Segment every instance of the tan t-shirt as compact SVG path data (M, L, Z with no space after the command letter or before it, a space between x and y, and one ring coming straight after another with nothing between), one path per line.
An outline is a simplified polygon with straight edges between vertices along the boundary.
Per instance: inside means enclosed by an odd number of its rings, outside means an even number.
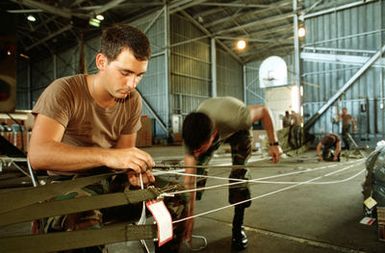
M114 107L106 109L98 106L91 96L87 86L86 75L77 75L73 76L65 77L56 80L47 87L41 95L33 109L33 114L41 114L49 117L55 120L65 127L65 133L61 142L77 146L97 147L110 148L115 146L120 135L136 133L140 128L141 124L140 119L142 107L142 101L140 95L136 90L131 92L127 98L123 101L117 102Z
M236 132L240 130L249 130L252 124L249 110L245 104L241 101L233 97L214 97L216 98L211 98L204 101L198 106L197 111L204 113L210 117L213 121L215 125L219 132L219 136L221 140L223 140L229 137Z

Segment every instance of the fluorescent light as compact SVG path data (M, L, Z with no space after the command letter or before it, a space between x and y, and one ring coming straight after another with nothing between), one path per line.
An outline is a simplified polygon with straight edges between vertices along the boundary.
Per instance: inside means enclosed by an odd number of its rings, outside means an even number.
M95 18L91 18L89 21L89 24L92 26L96 27L100 27L100 20L99 20Z
M32 15L28 15L27 18L28 21L35 22L36 20L36 18Z
M100 14L99 13L96 17L96 19L100 20L100 21L104 20L104 16Z

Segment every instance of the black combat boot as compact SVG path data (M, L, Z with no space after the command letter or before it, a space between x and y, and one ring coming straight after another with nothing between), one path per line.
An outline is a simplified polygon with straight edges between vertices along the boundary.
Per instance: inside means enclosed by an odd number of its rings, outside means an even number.
M236 250L242 250L247 248L248 244L248 239L243 227L242 228L243 223L244 213L245 208L240 206L236 206L234 210L233 224L232 233L232 248Z
M243 250L247 248L248 244L248 239L243 227L242 227L240 231L241 232L234 232L233 230L232 243L232 248L235 250Z

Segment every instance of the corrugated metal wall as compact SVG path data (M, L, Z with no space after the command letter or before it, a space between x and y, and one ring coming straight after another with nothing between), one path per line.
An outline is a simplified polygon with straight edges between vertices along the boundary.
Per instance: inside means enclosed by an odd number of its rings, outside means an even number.
M30 109L31 100L30 93L31 87L30 89L29 74L29 63L27 60L23 60L19 59L17 63L17 72L16 70L17 76L17 91L16 108L19 109Z
M195 109L200 102L210 96L211 82L210 43L209 39L193 40L195 38L205 35L186 19L178 15L173 15L170 20L171 30L171 44L172 48L171 53L170 69L171 83L170 96L173 114L185 115Z
M324 10L315 15L305 16L305 27L307 31L301 55L302 65L303 96L305 121L319 110L333 95L337 93L352 76L377 52L384 46L385 39L385 1L376 1L358 4L352 8L338 1L338 9ZM342 107L347 107L349 112L357 119L357 130L353 136L359 145L368 145L373 146L378 141L385 138L384 99L385 83L384 79L385 71L385 60L381 57L363 73L320 118L310 130L314 134L321 135L327 132L340 132L340 124L333 124L333 119ZM349 1L356 4L358 1Z
M169 103L168 74L168 66L167 61L168 49L166 45L168 44L167 33L167 19L164 9L158 12L153 14L133 23L137 27L144 31L150 40L152 52L152 56L150 60L147 72L137 88L142 95L143 99L143 114L155 119L154 135L159 136L168 136L169 114Z
M211 51L212 50L209 38L203 38L205 34L183 17L178 15L173 15L170 22L171 28L171 58L170 67L171 71L170 94L172 109L171 113L180 121L173 124L180 125L176 127L172 126L174 131L180 129L183 116L196 109L200 102L212 96L213 83L211 70L212 66ZM215 61L217 81L216 85L217 91L217 96L233 96L243 100L243 86L242 65L231 56L219 48L216 48L216 63ZM195 39L202 37L202 39L197 40Z
M156 108L156 112L162 122L168 123L169 119L169 109L167 89L167 69L165 68L166 48L164 12L160 13L155 13L141 20L136 21L133 25L145 31L150 40L153 54L149 64L149 69L138 87L145 100L143 109L143 113L153 117L152 113L149 107ZM18 86L17 109L31 109L43 90L55 79L61 77L79 73L80 55L80 45L55 55L49 55L43 60L30 64L23 62L18 62ZM87 73L96 73L97 69L95 65L95 55L100 47L100 37L98 37L84 42L84 59ZM163 128L159 126L159 122L156 122L155 132L161 135L167 135Z
M226 52L218 48L216 51L217 63L216 61L217 67L216 69L217 73L217 96L231 96L236 97L242 100L244 99L243 88L243 72L242 65Z
M204 35L200 30L183 17L176 15L170 17L170 25L168 29L168 19L164 9L132 24L144 31L150 39L152 50L152 57L149 64L149 69L139 85L138 88L144 99L143 113L155 119L155 136L160 137L168 136L168 131L172 128L171 115L179 115L181 127L182 116L194 110L200 102L212 95L211 46L209 38L197 40L195 39ZM19 66L18 81L18 109L31 109L43 90L55 79L61 77L79 73L80 55L80 45L56 55L49 55L43 60L29 64L25 63ZM242 65L218 47L216 53L217 58L215 64L217 68L217 96L233 96L243 99L243 82ZM99 37L84 42L84 59L87 72L91 74L97 72L95 65L95 55L99 47Z

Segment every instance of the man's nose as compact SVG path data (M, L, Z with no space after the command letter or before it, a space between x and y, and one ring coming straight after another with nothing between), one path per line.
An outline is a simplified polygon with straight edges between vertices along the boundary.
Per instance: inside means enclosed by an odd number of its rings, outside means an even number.
M128 76L126 82L127 87L131 89L132 89L136 88L137 84L137 76L135 74L131 74L133 75Z

